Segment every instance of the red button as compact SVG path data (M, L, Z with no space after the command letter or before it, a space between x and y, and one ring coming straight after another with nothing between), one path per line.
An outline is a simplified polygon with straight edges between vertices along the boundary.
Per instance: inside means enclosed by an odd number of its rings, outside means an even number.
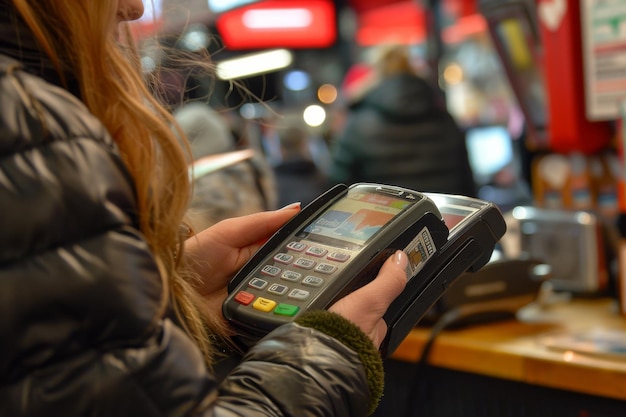
M255 295L252 294L244 291L240 291L234 298L236 301L243 305L248 305L254 300L255 296Z

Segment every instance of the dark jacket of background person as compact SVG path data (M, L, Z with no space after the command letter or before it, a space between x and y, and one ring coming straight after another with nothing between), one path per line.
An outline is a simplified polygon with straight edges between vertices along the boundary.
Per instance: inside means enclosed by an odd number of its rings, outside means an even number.
M300 202L305 206L327 190L327 180L319 168L313 161L308 150L306 131L302 128L297 126L286 126L278 130L282 156L282 160L274 168L279 197L279 205L283 206L295 202Z
M39 58L31 68L0 53L0 231L0 416L159 416L365 416L382 391L379 381L382 368L378 354L366 335L344 321L334 327L331 312L320 312L324 317L302 316L297 323L282 326L253 347L220 385L207 371L197 345L172 321L161 317L161 280L155 259L139 229L134 185L114 143L104 127L73 94L40 78L42 72L54 73L51 66L42 67ZM29 53L23 46L14 56Z
M384 76L360 98L351 104L344 129L334 141L331 148L332 162L329 175L331 183L375 182L406 187L416 191L449 193L475 196L476 190L467 154L464 135L436 95L435 90L424 80L406 69L408 61L392 74Z
M260 159L264 157L257 151L253 157L221 169L197 176L194 181L191 200L188 213L189 222L195 230L202 230L224 219L277 208L277 190L273 173L269 164L264 168ZM197 101L188 103L175 110L174 115L190 144L193 159L192 165L205 157L225 154L236 151L236 142L227 124L219 113L204 103Z

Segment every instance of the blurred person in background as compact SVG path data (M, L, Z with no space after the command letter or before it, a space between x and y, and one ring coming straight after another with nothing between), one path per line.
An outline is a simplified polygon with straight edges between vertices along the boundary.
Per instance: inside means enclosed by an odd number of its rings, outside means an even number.
M475 196L476 189L467 153L464 134L446 108L436 89L414 71L406 47L385 45L377 50L373 64L369 67L365 64L357 64L346 76L343 89L348 110L345 124L337 137L333 138L331 146L332 161L329 176L331 184L341 183L372 182L406 187L415 191L448 193Z
M281 160L274 168L278 188L279 202L281 206L297 201L305 205L312 201L327 189L326 179L322 172L313 161L309 147L308 134L303 126L291 122L283 126L278 127L277 132L280 144Z
M236 142L228 123L217 111L200 101L190 101L177 108L173 114L189 142L192 159L191 166L194 180L192 186L192 195L187 218L194 230L202 230L220 221L225 219L277 208L276 204L277 194L276 184L273 175L269 176L258 167L254 150L242 157L237 157L243 152L237 152ZM223 166L219 164L219 158L226 159L235 158L233 163Z
M0 0L0 179L0 231L0 416L144 416L367 416L376 407L382 391L382 362L378 350L388 328L381 316L406 284L407 257L399 250L382 267L376 279L323 311L306 312L292 323L281 326L251 347L238 365L219 383L211 370L223 343L227 345L232 333L220 311L231 278L266 240L299 211L299 204L224 221L194 235L184 223L190 191L188 164L179 139L184 136L170 112L155 99L145 82L126 22L143 15L142 0Z
M214 98L213 87L214 68L205 62L210 57L197 51L193 52L164 48L161 64L148 79L153 94L165 106L170 109L189 143L191 152L190 164L193 183L188 219L194 230L202 230L224 219L278 208L278 193L273 171L262 150L256 149L242 137L244 119L235 116L235 112L221 107L219 111L210 106ZM245 158L240 158L242 149L250 151ZM219 163L225 160L234 161L227 164Z

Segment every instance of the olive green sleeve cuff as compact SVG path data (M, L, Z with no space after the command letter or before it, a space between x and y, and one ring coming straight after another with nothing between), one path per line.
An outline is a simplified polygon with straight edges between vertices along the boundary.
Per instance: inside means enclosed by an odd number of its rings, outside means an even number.
M384 385L384 372L382 360L380 354L369 337L356 325L342 316L338 314L323 310L307 312L294 321L302 326L316 329L340 341L345 345L357 353L365 369L368 381L368 386L370 394L370 403L369 414L373 413L378 405L383 393Z

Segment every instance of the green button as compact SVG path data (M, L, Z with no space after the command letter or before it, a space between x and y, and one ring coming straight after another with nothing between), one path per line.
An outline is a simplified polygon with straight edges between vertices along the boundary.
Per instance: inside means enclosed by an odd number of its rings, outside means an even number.
M293 305L281 303L275 308L274 312L275 314L285 316L293 316L299 311L299 307Z

